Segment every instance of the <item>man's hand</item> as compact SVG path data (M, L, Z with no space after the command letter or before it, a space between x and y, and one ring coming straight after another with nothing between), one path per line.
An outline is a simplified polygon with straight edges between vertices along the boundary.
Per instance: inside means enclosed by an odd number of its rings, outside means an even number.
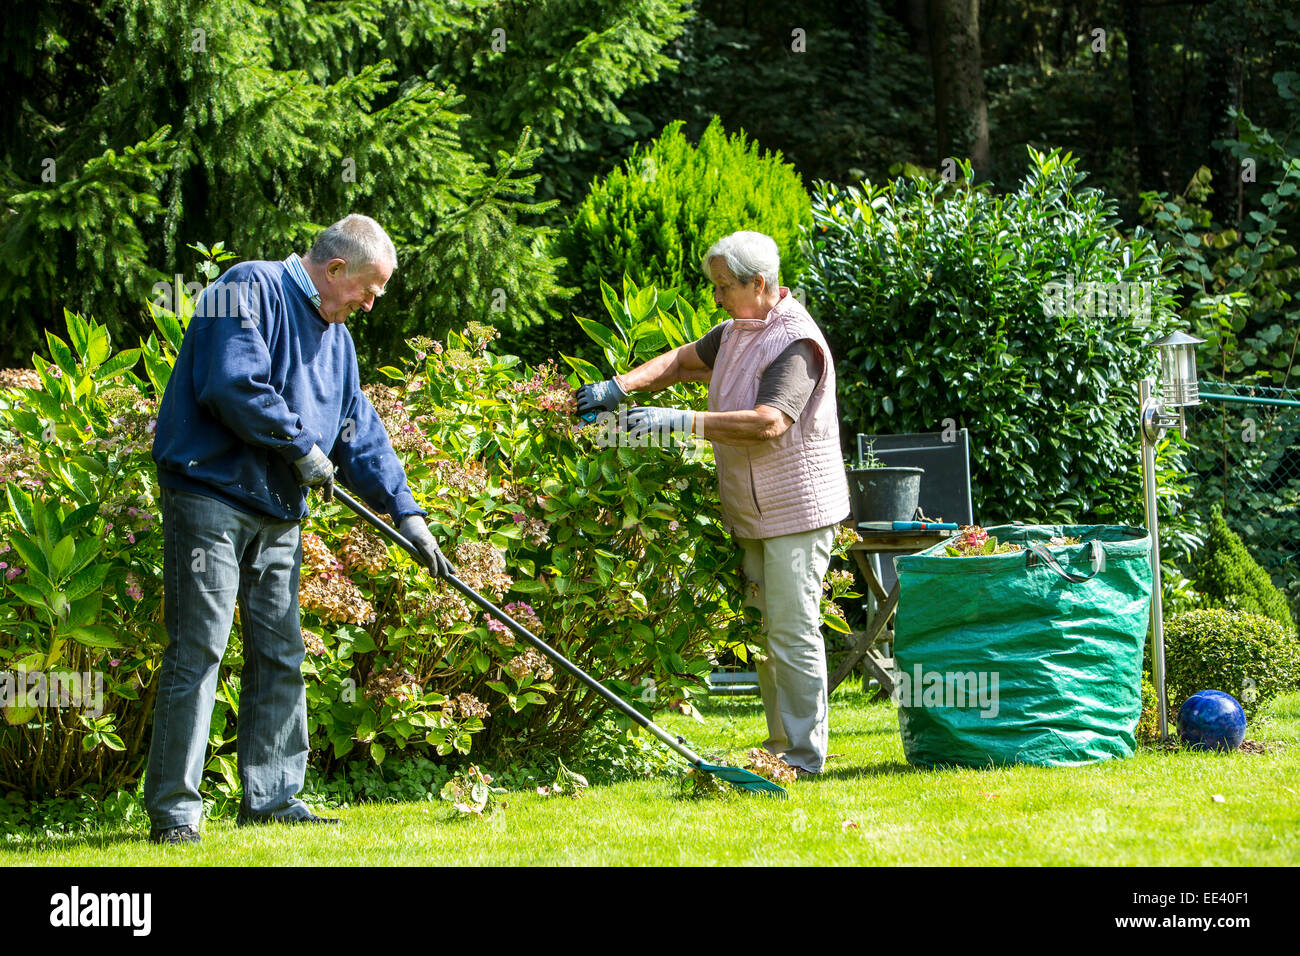
M320 488L325 501L333 501L334 466L328 456L314 444L309 454L295 461L294 466L302 485Z
M429 531L423 518L417 515L411 515L401 520L399 532L414 545L424 559L429 570L436 578L442 578L454 573L454 568L443 554Z
M637 406L626 411L627 433L630 438L639 439L650 435L689 434L693 433L694 411L652 406Z
M600 382L584 385L574 391L578 415L582 416L601 411L616 411L621 403L629 397L614 377Z

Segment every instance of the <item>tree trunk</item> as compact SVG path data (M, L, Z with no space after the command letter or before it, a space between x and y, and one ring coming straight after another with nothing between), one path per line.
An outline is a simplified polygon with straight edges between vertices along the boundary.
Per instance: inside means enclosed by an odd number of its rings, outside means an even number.
M1210 203L1215 219L1226 225L1236 225L1240 219L1239 204L1242 187L1239 163L1227 148L1216 149L1211 145L1215 140L1236 138L1236 124L1229 114L1230 107L1240 108L1241 96L1240 86L1245 37L1239 26L1240 18L1234 7L1217 10L1218 21L1215 25L1215 34L1222 41L1208 46L1205 59L1206 104L1204 114L1206 124L1204 141L1208 155L1206 162L1211 171L1213 190ZM1217 11L1212 11L1208 15L1213 18Z
M978 0L928 0L927 8L932 72L935 93L937 160L939 164L959 151L967 152L976 174L987 174L990 164L990 150L987 105L981 67Z
M1152 109L1151 79L1145 28L1145 18L1140 0L1124 0L1124 29L1128 54L1128 71L1133 129L1134 148L1137 154L1139 177L1138 189L1163 189L1167 188L1159 169L1157 152L1159 140Z

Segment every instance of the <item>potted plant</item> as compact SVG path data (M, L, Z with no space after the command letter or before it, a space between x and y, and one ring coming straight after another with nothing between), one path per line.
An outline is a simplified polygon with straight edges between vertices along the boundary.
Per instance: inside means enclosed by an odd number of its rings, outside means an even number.
M873 522L906 521L914 517L918 506L923 468L904 466L888 466L875 455L873 443L867 443L866 454L855 461L848 469L851 511L854 523Z

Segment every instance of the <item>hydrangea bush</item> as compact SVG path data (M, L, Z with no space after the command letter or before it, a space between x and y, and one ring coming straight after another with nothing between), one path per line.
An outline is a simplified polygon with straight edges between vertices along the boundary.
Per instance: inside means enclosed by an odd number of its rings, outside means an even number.
M740 557L721 525L709 450L608 445L572 415L572 388L700 334L693 311L669 292L625 286L623 298L604 287L611 324L582 323L606 354L608 371L571 358L567 377L554 360L533 368L492 350L493 328L475 325L440 342L414 338L402 367L382 367L365 390L387 428L430 526L463 581L647 713L670 706L689 711L719 653L753 654L754 617L742 607ZM28 795L130 787L143 770L156 673L164 643L158 492L150 451L155 411L192 308L184 302L177 315L151 307L158 331L137 349L113 354L105 327L68 313L69 343L50 335L50 358L34 358L34 370L0 379L0 422L5 500L0 515L0 670L67 670L103 675L103 711L6 706L0 733L0 776ZM344 506L313 498L304 525L300 600L313 768L326 773L354 760L381 763L399 751L425 757L538 766L577 751L608 705L381 538ZM219 803L238 796L235 756L242 647L237 618L223 666L212 727L207 794ZM823 606L829 626L846 629L834 599L849 592L851 581L831 578ZM703 405L703 389L678 386L663 402ZM855 538L848 531L836 538L839 552ZM619 717L620 733L633 733L632 722Z

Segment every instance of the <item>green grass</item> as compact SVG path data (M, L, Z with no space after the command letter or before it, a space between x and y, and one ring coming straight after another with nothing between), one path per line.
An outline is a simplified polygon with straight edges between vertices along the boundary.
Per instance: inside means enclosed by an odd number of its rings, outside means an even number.
M208 821L199 847L165 848L148 845L141 830L112 830L26 840L5 845L0 864L29 866L238 865L458 865L493 864L583 865L762 864L1295 865L1300 859L1294 835L1300 823L1300 693L1276 700L1249 729L1248 738L1281 744L1268 753L1224 755L1142 749L1134 759L1073 768L920 771L905 764L891 704L870 704L860 692L841 692L832 699L832 759L824 777L797 780L787 801L739 794L708 800L680 800L675 782L663 779L594 787L579 799L512 792L508 809L492 819L452 820L449 804L373 804L339 811L344 827L269 827L238 829L228 820ZM724 699L705 708L705 725L681 716L664 720L702 749L742 750L762 739L761 707L753 699Z

